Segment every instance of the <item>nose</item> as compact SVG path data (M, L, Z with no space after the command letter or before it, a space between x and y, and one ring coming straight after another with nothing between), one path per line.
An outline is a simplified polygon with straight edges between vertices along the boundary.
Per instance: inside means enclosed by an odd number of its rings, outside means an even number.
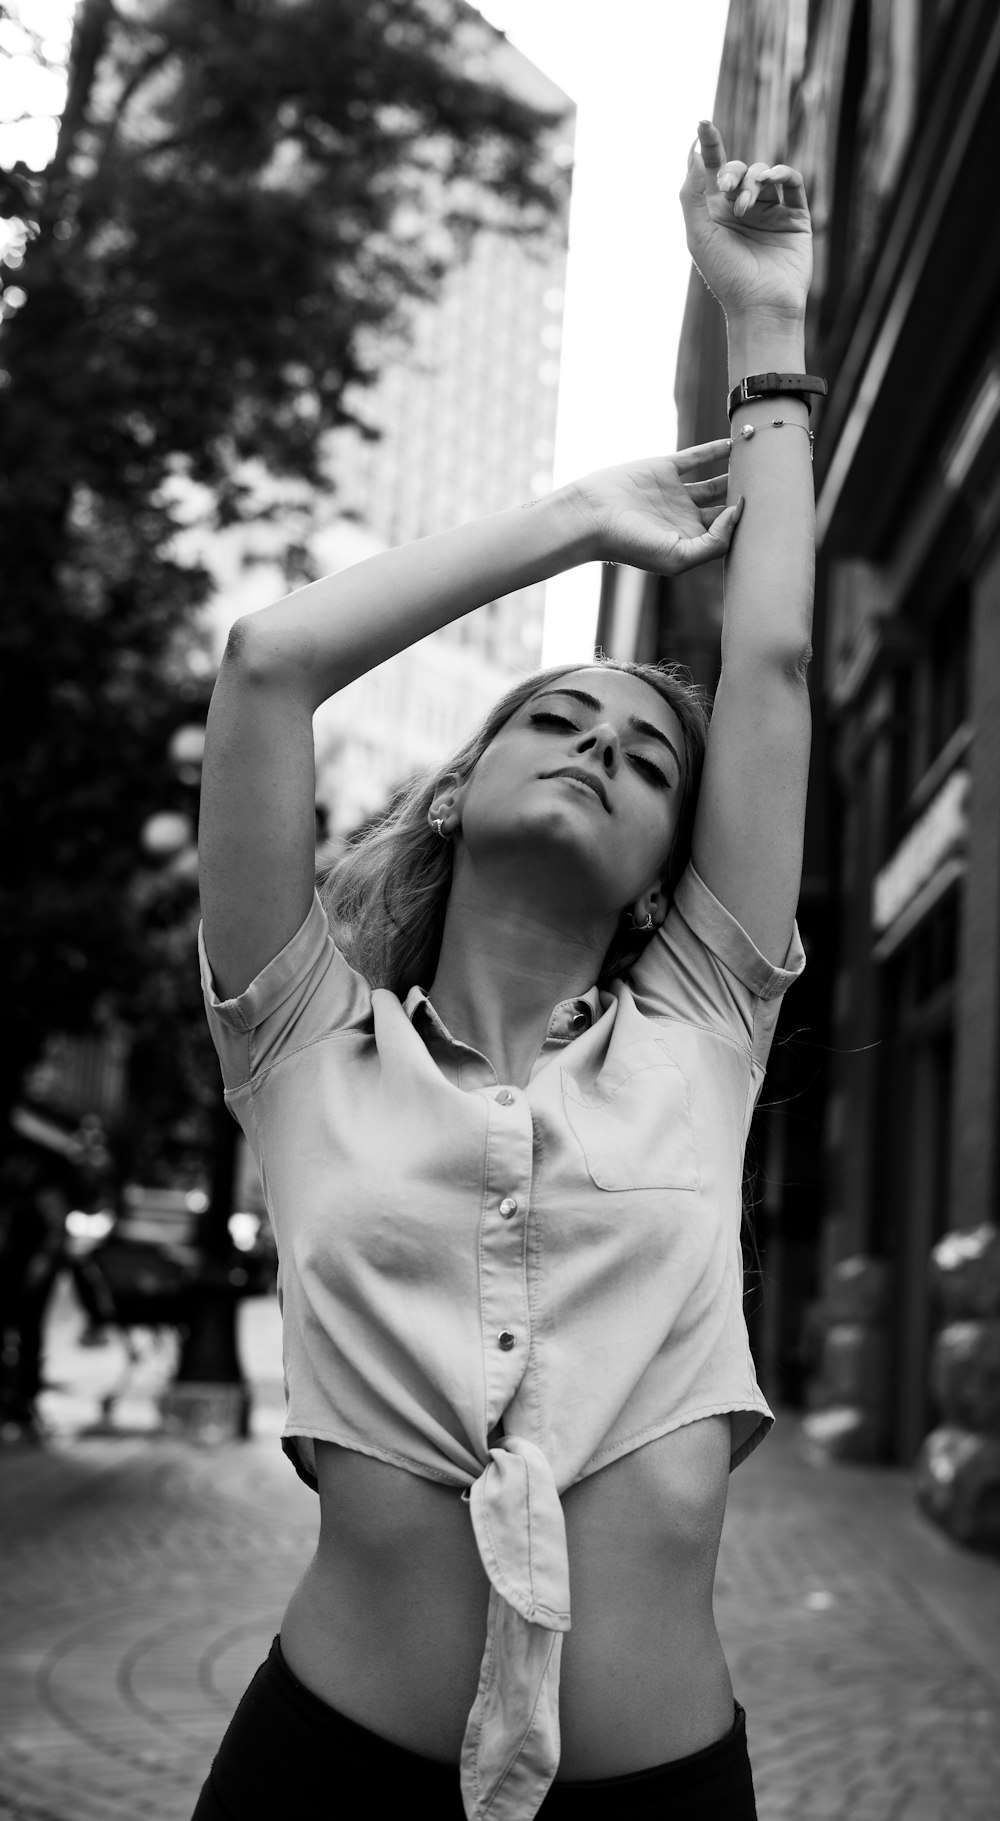
M606 721L589 728L582 732L576 744L576 750L582 755L595 755L607 776L614 777L621 763L621 751L619 737L613 724Z

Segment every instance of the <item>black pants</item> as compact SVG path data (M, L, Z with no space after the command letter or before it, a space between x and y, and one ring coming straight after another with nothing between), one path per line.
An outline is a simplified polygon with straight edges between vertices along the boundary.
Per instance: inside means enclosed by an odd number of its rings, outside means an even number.
M341 1714L301 1684L286 1665L276 1637L269 1656L253 1678L226 1733L191 1821L389 1821L390 1817L427 1814L437 1821L464 1821L458 1768L431 1760L384 1739ZM737 1703L734 1726L724 1739L688 1757L629 1775L584 1782L558 1782L551 1787L538 1812L541 1821L749 1821L757 1821L743 1710Z

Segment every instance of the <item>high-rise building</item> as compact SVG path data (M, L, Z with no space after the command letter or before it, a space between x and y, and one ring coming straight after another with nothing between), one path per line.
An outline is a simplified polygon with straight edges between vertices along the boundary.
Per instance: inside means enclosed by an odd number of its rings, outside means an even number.
M334 570L374 551L410 541L517 503L551 488L567 242L566 210L541 235L525 236L483 228L472 239L466 258L449 273L439 298L416 309L409 342L386 367L376 386L358 399L359 416L380 433L376 441L346 429L332 438L330 465L336 488L331 519L313 542L324 568ZM317 718L318 792L330 809L332 834L344 834L381 807L396 784L459 746L507 684L537 666L541 655L544 583L491 602L364 677L325 706ZM571 159L574 109L568 97L509 42L477 18L479 52L494 79L560 120L555 139L555 158L567 167Z
M374 437L346 427L330 436L325 457L331 480L329 503L314 502L306 540L318 574L331 574L375 553L517 504L551 488L568 230L568 181L563 204L544 229L531 233L480 226L448 273L437 297L410 308L407 331L390 353L376 349L379 379L349 402ZM317 795L329 811L329 835L341 838L383 807L395 786L459 747L510 682L537 667L541 656L544 583L488 603L363 677L321 707L316 716ZM185 559L206 561L218 581L216 596L208 611L212 646L219 657L234 619L267 605L288 591L280 560L292 514L302 510L301 489L261 475L261 502L273 508L287 496L288 512L206 536L198 501L192 493L191 526L177 541ZM549 142L554 163L569 175L576 109L567 96L470 6L461 51L470 72L490 79L553 120Z

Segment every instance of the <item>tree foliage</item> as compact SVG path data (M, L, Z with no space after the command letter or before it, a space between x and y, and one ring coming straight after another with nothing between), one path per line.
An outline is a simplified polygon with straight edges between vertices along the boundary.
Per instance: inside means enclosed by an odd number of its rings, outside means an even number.
M522 234L541 231L563 204L565 178L549 157L555 122L497 80L489 52L498 35L455 0L79 0L56 157L40 177L21 164L0 175L0 205L12 244L0 336L0 797L5 857L0 936L15 982L15 1011L0 1082L0 1113L52 1030L84 1029L97 1018L168 1019L170 995L148 977L178 960L135 882L144 820L171 800L166 739L202 686L208 660L193 629L211 579L176 554L181 488L197 484L219 528L256 514L250 465L308 489L326 485L322 456L326 433L358 418L358 401L413 299L432 295L464 239L484 220Z

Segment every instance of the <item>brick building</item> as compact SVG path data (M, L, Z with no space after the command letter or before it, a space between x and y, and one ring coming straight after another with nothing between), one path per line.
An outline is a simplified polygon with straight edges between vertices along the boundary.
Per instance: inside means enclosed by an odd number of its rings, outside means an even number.
M816 270L807 330L807 365L829 379L829 398L814 410L817 523L813 760L800 922L811 964L784 1013L768 1081L756 1131L765 1187L757 1224L769 1294L754 1340L771 1390L789 1397L804 1375L814 1437L834 1450L927 1465L930 1427L1000 1432L1000 1374L983 1362L1000 1350L1000 1309L984 1291L975 1310L945 1292L945 1313L976 1317L983 1332L965 1336L980 1390L954 1396L954 1333L942 1335L928 1256L938 1246L936 1275L995 1256L1000 1180L1000 644L1000 238L982 204L1000 130L1000 14L984 0L747 0L730 11L714 116L733 155L793 163L804 171L816 233ZM717 678L722 575L713 567L670 583L609 571L598 636L610 652L682 657L711 688ZM679 444L727 434L725 339L722 312L693 273L678 364ZM938 1479L955 1474L938 1447Z

